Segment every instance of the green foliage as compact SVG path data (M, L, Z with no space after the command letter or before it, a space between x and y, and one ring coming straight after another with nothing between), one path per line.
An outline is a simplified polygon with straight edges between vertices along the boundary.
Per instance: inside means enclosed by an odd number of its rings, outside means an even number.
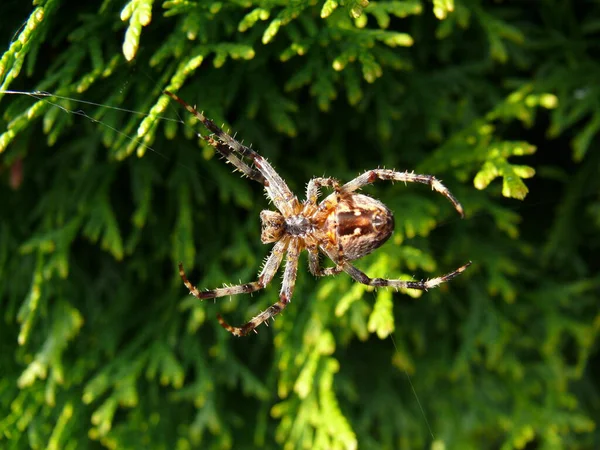
M0 448L271 448L592 449L600 441L598 375L600 204L600 154L596 149L600 127L600 66L595 58L600 19L600 7L552 1L531 5L462 1L270 0L193 1L189 0L72 3L65 0L36 0L31 8L2 6L6 23L24 24L2 34L10 44L0 59L0 368ZM432 292L375 290L351 281L347 274L316 280L301 269L292 304L256 336L235 340L216 323L217 311L238 325L277 300L277 280L260 295L202 303L188 296L176 269L181 260L200 289L253 280L268 249L260 245L258 215L267 205L259 186L231 172L198 135L199 125L161 92L174 91L266 155L298 194L311 176L329 175L347 181L366 169L384 165L439 176L465 206L467 219L461 222L442 196L416 186L378 184L367 189L396 212L396 231L389 243L356 264L371 276L407 279L438 276L472 260L473 264L464 274Z

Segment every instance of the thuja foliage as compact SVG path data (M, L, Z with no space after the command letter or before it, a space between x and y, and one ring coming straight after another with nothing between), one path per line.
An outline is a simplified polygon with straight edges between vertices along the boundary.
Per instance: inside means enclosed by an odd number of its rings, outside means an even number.
M2 42L10 43L0 60L0 309L0 447L5 448L273 448L590 449L600 446L598 372L600 205L600 122L599 5L550 0L533 6L531 2L314 0L203 0L71 2L64 0L36 0L31 7L22 2L2 5ZM180 260L201 289L254 279L268 248L260 244L258 214L267 205L259 186L232 172L196 134L202 128L161 93L170 89L249 142L273 163L297 193L310 177L326 175L345 180L376 166L429 173L443 179L464 205L468 217L461 221L445 199L423 187L379 184L367 189L396 212L396 232L389 243L357 264L370 275L406 279L437 276L471 260L473 264L464 275L431 292L371 290L344 275L316 280L301 269L292 305L256 335L238 340L218 326L216 312L239 325L277 299L278 280L258 295L202 303L187 295L176 270Z

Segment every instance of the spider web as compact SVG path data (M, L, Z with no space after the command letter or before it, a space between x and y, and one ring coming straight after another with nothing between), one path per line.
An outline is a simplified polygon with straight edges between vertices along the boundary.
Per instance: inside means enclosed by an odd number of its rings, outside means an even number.
M7 90L0 92L2 94L20 96L26 96L49 104L54 108L58 108L62 113L77 116L84 120L88 120L93 123L106 128L132 142L143 147L166 161L171 161L171 156L167 153L158 150L154 147L147 144L141 139L134 135L128 134L113 126L106 121L94 118L92 114L87 112L87 108L103 108L107 110L136 115L142 119L149 116L148 113L88 100L62 96L42 91L29 91ZM435 441L435 435L430 424L425 410L420 400L411 378L407 370L403 368L404 374L433 441ZM195 133L199 132L195 129L191 128L182 117L178 107L170 104L169 111L173 113L173 117L166 115L156 117L160 121L181 124L190 129ZM553 202L548 200L514 207L514 209L523 209L541 206ZM195 173L205 181L213 182L210 176L199 174L185 163L177 161L180 166ZM82 106L77 109L68 109L57 102L61 100L71 102ZM445 222L439 223L437 227L442 227L460 219L451 218ZM396 353L400 353L392 333L389 336ZM476 214L469 217L469 220L473 220L482 214ZM210 164L217 164L220 162L213 162Z
M65 114L76 116L86 119L99 126L104 127L134 143L143 147L159 157L167 161L171 160L169 155L158 150L152 146L148 145L136 136L125 133L103 120L98 120L85 110L86 107L96 107L136 115L142 118L147 117L151 114L144 112L78 98L63 96L44 91L28 91L6 90L0 92L0 94L22 96L26 96L47 103L53 107L59 109ZM403 369L412 392L431 436L435 441L435 437L430 425L423 407L407 370ZM183 125L189 128L189 126L177 111L174 112L177 117L161 116L157 116L157 120L164 121L175 122ZM73 102L83 106L78 109L69 109L59 104L58 100ZM389 335L396 352L399 352L393 335ZM190 167L181 162L177 162L180 166L192 171ZM195 134L198 131L193 130Z

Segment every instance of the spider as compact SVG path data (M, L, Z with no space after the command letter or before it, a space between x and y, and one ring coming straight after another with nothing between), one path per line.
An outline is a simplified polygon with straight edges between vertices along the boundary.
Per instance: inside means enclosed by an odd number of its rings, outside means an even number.
M245 324L239 327L229 325L221 316L217 315L220 325L237 337L246 335L285 309L291 300L297 275L299 254L304 250L308 251L309 270L315 276L328 276L346 272L356 281L369 286L428 290L448 281L463 272L472 263L469 262L455 270L439 277L420 281L410 281L376 278L371 278L350 263L372 252L388 240L394 230L394 218L392 212L381 202L369 196L356 192L364 186L380 180L424 183L447 198L463 218L464 213L461 205L445 186L433 176L383 169L369 170L343 185L333 178L316 177L310 180L307 185L305 201L301 201L291 192L286 183L267 161L254 150L242 144L225 132L203 114L171 92L164 92L197 118L212 134L208 136L198 134L247 177L263 185L267 195L278 211L264 210L260 213L261 225L261 240L263 244L275 243L256 281L238 285L202 291L188 281L183 265L179 262L179 273L190 294L201 300L258 291L268 285L273 279L282 262L285 252L287 257L278 301ZM335 266L323 268L320 263L320 251L332 260ZM321 187L331 188L333 192L318 203ZM244 162L244 158L250 160L253 167Z

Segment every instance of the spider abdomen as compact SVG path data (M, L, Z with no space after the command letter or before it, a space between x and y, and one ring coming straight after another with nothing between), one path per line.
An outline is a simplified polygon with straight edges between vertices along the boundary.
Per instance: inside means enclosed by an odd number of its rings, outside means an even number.
M334 242L339 252L345 259L354 260L362 257L370 253L385 243L393 233L394 227L394 218L392 213L382 202L362 194L350 194L341 198L329 215L324 225L327 229L327 234Z

